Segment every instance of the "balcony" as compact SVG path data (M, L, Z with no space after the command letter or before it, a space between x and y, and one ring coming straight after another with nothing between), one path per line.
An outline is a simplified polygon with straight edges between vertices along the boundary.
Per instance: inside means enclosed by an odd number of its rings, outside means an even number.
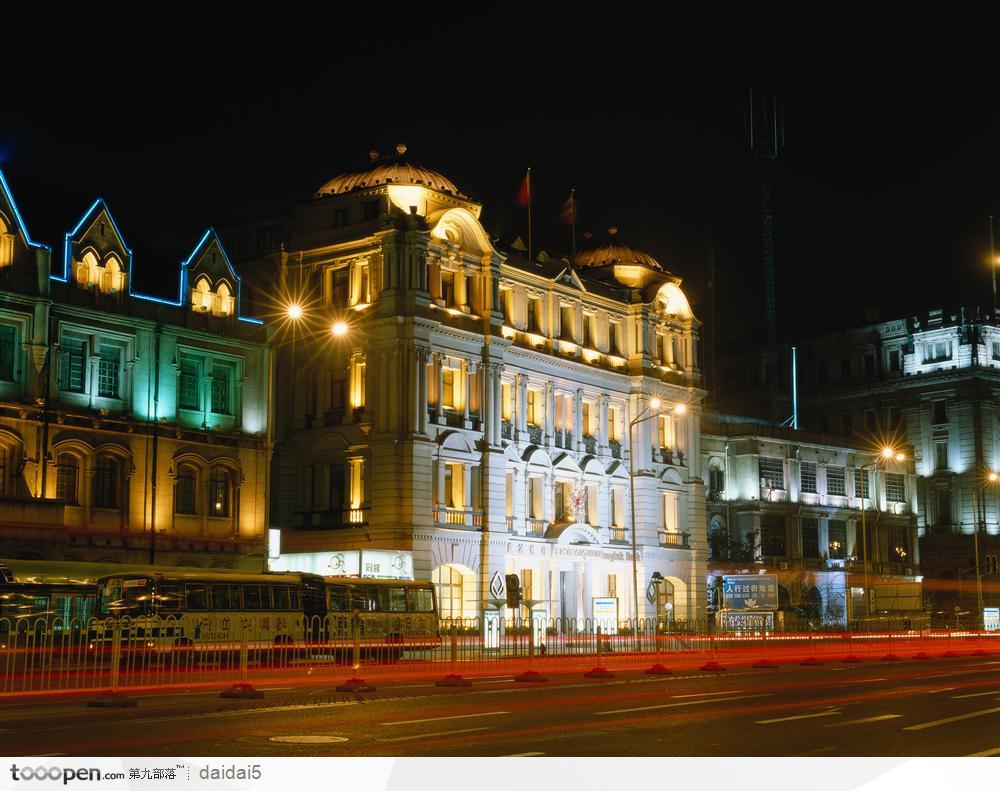
M659 531L659 542L660 546L681 549L690 549L689 540L689 534L682 532Z
M510 515L505 516L506 521L507 531L511 533L515 532L516 521L516 517Z
M608 444L611 455L614 458L619 459L622 457L621 452L622 448L620 440L614 439L609 439Z
M627 530L623 527L612 526L610 529L610 543L617 545L624 545L629 543L627 536Z
M555 429L553 432L553 445L558 448L565 448L568 444L568 437L562 429Z
M540 445L542 442L542 430L540 426L528 425L527 430L529 442Z
M319 530L346 529L368 525L370 506L363 506L356 508L346 508L306 511L296 512L297 528L307 530Z
M661 447L659 450L659 455L661 463L677 466L683 465L684 461L684 457L683 452L674 450L670 448Z
M585 435L583 437L583 444L585 452L589 454L596 454L597 446L597 442L596 437Z
M513 427L511 421L504 419L501 422L501 438L509 440L513 438Z
M547 520L544 519L528 518L525 520L526 524L526 535L540 537L544 536L549 524Z
M436 525L472 530L481 530L483 522L483 511L465 508L434 507L433 512L434 521Z
M446 410L444 411L446 425L450 427L459 428L464 427L464 418L462 413L453 411Z

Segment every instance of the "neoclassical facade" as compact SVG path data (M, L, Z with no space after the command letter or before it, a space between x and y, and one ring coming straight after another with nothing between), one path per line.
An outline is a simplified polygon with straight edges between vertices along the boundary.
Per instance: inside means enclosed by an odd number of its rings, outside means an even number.
M240 281L213 231L206 232L179 268L179 292L175 300L139 294L132 289L133 256L105 202L96 200L55 250L31 239L6 180L0 172L0 557L262 568L265 531L270 371L268 349L261 322L240 316Z
M534 613L548 617L591 618L593 598L616 598L620 619L672 612L675 619L704 617L706 540L704 488L698 478L700 390L697 347L699 327L676 277L650 256L613 239L570 260L541 253L533 259L497 249L480 222L482 207L443 175L413 164L402 145L388 158L374 154L368 168L334 178L321 187L313 200L225 228L223 237L248 281L258 285L246 311L275 321L278 370L271 514L286 553L377 547L413 551L415 575L436 581L443 616L476 617L501 594L498 584L514 573ZM638 604L633 593L633 530L636 553Z

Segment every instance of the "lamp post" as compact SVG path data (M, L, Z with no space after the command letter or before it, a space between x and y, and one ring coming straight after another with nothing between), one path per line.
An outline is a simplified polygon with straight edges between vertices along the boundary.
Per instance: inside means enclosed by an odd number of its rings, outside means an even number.
M860 477L861 491L860 500L863 553L863 569L865 608L867 618L871 618L871 601L868 578L868 556L865 497L866 469L884 462L893 461L901 462L905 460L905 455L891 447L887 446L882 448L878 455L870 461L862 465L860 469Z
M649 400L649 404L629 423L630 499L633 591L633 634L637 643L639 635L639 604L638 593L637 548L635 506L635 468L636 446L633 433L634 428L641 423L659 416L665 412L665 404L655 397ZM673 414L682 415L686 412L686 405L681 402L675 404L671 410Z
M1000 474L992 470L988 475L988 480L973 489L974 548L977 600L977 619L982 619L983 615L984 603L983 599L979 549L980 515L978 508L978 500L981 492L987 488L995 486L1000 482ZM985 506L981 515L985 516Z

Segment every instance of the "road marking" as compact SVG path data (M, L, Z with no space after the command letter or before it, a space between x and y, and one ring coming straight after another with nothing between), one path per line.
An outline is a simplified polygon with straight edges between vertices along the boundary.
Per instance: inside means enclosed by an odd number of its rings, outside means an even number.
M264 691L278 691L295 689L297 687L289 686L283 687L258 687L259 690Z
M995 672L992 670L968 670L966 671L934 674L930 675L916 677L917 680L952 677L961 675L978 674L989 672Z
M813 756L825 753L831 752L837 749L837 745L830 745L822 747L813 750L798 754L797 757L802 757Z
M37 754L25 756L26 757L52 757L69 756L65 753L46 753L44 754Z
M774 693L761 693L763 694L745 695L727 698L721 698L702 700L696 700L625 709L594 712L598 715L619 714L686 706L724 702L769 696Z
M987 757L1000 754L1000 747L988 750L971 754L965 757Z
M380 739L381 742L398 742L437 737L488 730L491 729L487 726L481 727L447 731L401 737L397 737L385 739Z
M759 721L755 721L755 724L770 724L805 719L841 715L843 712L839 710L816 713L790 716L781 718L777 718Z
M870 683L882 681L887 681L889 678L879 677L881 678L860 679L853 682L841 683L836 686L853 686L860 683Z
M995 707L990 709L982 710L952 717L911 726L905 728L902 730L913 731L920 730L959 721L1000 712L1000 707Z
M385 722L380 724L384 726L391 726L409 724L415 724L439 721L502 715L511 713L507 711L495 711L490 712L462 715L457 715L429 718L401 721Z
M513 754L507 755L499 757L531 757L542 756L546 754L543 752L525 752L527 753Z
M884 714L838 723L830 724L823 727L841 727L851 725L868 723L888 720L902 717L904 715L898 714Z
M976 693L967 694L956 696L952 696L952 699L962 699L1000 694L1000 690L991 690L991 691Z
M349 741L347 737L324 735L293 735L291 736L274 736L269 738L269 741L280 743L307 744L316 744L341 743Z
M725 695L738 694L743 692L743 690L734 690L730 691L712 692L687 694L681 695L673 695L672 698L688 698L721 695Z

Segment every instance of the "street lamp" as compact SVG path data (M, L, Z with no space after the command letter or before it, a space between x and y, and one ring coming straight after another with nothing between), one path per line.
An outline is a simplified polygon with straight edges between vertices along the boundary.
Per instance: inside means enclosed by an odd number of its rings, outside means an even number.
M341 320L337 320L331 326L331 334L335 337L342 337L346 335L349 329L347 323Z
M866 521L865 493L866 469L884 463L892 461L901 462L906 460L905 454L889 446L884 446L876 457L861 466L860 473L861 494L860 498L861 520L863 551L863 568L864 590L866 617L871 618L871 601L868 578L868 555Z
M987 475L987 480L973 489L974 548L977 597L977 618L983 618L983 599L979 549L979 540L980 524L978 502L980 493L987 488L996 486L1000 480L1000 474L993 470ZM985 502L982 511L985 517Z
M630 499L631 527L633 595L633 630L634 638L638 643L639 633L639 610L638 587L636 522L635 511L635 473L636 443L633 436L633 429L642 422L658 417L668 410L677 415L686 414L687 406L682 402L675 403L670 410L659 398L653 397L645 408L629 423Z

